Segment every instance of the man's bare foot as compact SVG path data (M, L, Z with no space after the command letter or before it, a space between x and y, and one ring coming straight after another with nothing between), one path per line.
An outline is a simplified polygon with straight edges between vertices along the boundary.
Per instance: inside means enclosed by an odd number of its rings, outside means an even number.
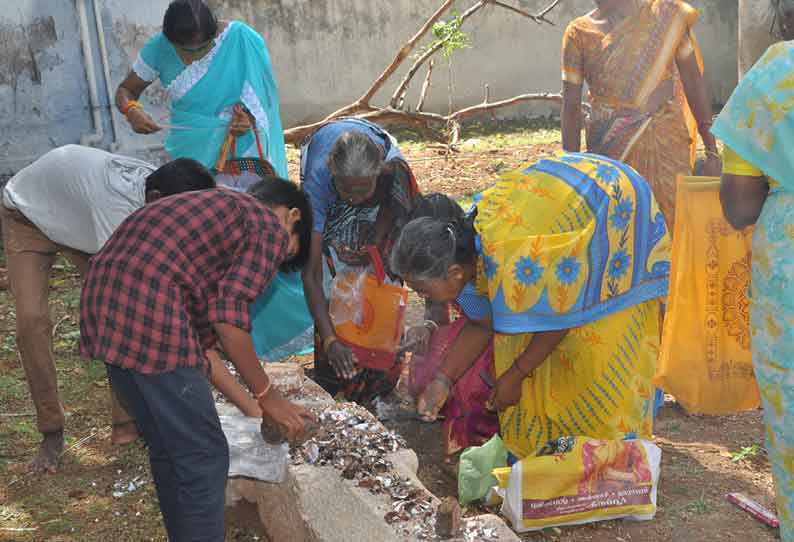
M133 422L127 422L125 423L113 424L113 432L110 436L110 441L114 444L129 444L136 441L140 435L138 432L138 426Z
M64 444L63 429L59 431L44 433L38 454L31 463L30 468L33 472L53 474L57 472Z
M136 441L139 437L139 433L136 425L134 421L118 424L114 424L112 429L111 442L116 445L125 445Z

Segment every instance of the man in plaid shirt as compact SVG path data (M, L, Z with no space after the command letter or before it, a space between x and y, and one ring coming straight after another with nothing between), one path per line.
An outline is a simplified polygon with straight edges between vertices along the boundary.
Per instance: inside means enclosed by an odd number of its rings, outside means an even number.
M293 270L306 263L312 215L307 197L295 184L271 177L254 185L247 195L219 189L174 196L140 209L121 225L90 265L81 299L81 353L86 357L105 361L112 387L133 411L148 447L153 475L170 541L220 541L224 539L224 495L230 457L207 378L214 378L205 351L219 341L261 407L264 418L291 440L301 437L312 414L284 399L271 385L256 356L250 334L249 304L266 289L280 267Z

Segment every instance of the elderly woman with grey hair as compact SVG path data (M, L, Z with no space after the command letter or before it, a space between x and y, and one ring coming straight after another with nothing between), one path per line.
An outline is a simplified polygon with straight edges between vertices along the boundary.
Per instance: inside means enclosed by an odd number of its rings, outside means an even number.
M314 221L309 262L303 272L304 288L310 309L315 321L315 380L334 396L341 391L350 400L366 403L394 388L402 368L401 357L392 354L390 359L373 359L385 355L346 344L339 340L329 313L329 290L331 277L355 267L364 271L371 265L370 247L375 247L383 262L387 262L391 246L413 207L418 190L413 174L391 135L373 123L356 119L342 119L325 124L305 141L301 150L301 181L312 202ZM389 367L385 372L367 367Z

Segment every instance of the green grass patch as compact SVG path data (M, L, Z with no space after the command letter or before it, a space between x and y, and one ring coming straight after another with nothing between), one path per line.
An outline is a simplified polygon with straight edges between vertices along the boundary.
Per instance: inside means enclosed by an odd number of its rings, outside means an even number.
M735 463L750 459L755 457L762 453L763 449L760 445L756 444L751 445L742 447L741 449L731 454L731 460Z
M7 357L12 356L16 354L16 341L14 333L7 333L0 342L0 356ZM0 380L0 386L3 384Z
M477 122L465 124L462 128L460 138L460 143L465 152L497 150L507 148L553 144L561 142L561 134L558 121L547 118L539 118L528 120L516 120L481 123ZM429 145L443 143L429 141L421 132L409 129L389 129L399 142L401 150L408 153L424 151Z
M695 515L703 515L707 514L712 511L712 507L710 503L702 496L698 499L693 501L687 504L684 508L688 513Z
M14 370L12 373L0 374L0 397L17 401L24 399L27 389L22 372L21 370Z

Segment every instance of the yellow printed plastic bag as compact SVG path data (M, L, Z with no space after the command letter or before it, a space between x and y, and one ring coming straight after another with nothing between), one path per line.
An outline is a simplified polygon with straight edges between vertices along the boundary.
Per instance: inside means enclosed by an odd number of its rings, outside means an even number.
M643 440L602 440L584 437L563 437L552 442L539 451L537 456L530 456L513 465L508 479L501 511L510 521L517 532L533 531L555 526L574 525L627 517L636 520L650 520L655 516L661 450L651 443Z
M676 205L676 221L673 238L671 280L660 355L655 381L656 385L673 396L690 413L720 415L760 407L760 397L753 373L750 345L748 293L751 275L751 232L734 230L724 218L719 199L719 178L683 177L678 178Z

